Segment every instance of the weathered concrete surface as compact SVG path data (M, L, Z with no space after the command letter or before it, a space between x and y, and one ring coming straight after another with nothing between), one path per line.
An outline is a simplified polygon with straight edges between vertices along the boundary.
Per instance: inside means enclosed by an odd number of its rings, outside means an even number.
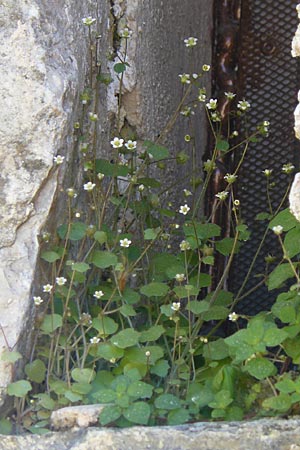
M76 119L78 96L84 82L87 48L86 29L82 24L82 17L101 15L100 22L104 29L104 41L108 30L109 2L67 0L62 3L58 0L5 0L0 3L0 49L1 53L0 70L1 117L0 126L0 280L0 354L6 346L13 347L22 341L23 346L26 335L21 330L30 327L30 311L32 302L30 292L35 270L38 247L37 237L47 218L49 211L52 206L58 180L58 171L53 168L53 157L59 153L65 156L65 167L73 161L72 148L73 123ZM11 368L0 360L0 406L2 401L1 394L12 376ZM60 170L61 177L64 171L63 166Z
M210 423L200 423L192 425L186 425L175 427L135 427L124 429L107 429L93 428L57 433L51 433L41 436L28 435L24 436L0 436L0 450L68 450L89 450L93 449L110 450L245 450L300 450L300 420L261 420L252 422Z

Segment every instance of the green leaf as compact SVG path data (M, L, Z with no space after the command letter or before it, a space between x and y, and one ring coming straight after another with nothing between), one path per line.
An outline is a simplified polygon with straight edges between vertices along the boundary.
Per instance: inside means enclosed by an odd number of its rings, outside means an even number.
M286 209L277 214L273 220L272 219L269 225L269 229L271 229L275 226L280 225L282 226L284 231L287 231L293 228L298 225L299 225L299 223L292 213L290 212L289 208L286 208Z
M215 396L214 401L213 401L208 404L211 408L218 409L224 409L230 404L234 401L233 400L229 391L225 389L223 389L215 394Z
M130 347L136 345L139 341L140 333L130 328L128 328L121 331L112 337L111 340L112 344L120 348L125 348Z
M207 321L214 320L219 320L226 319L228 316L229 312L227 308L222 306L211 306L209 309L209 310L203 312L202 316L203 320Z
M287 378L280 381L275 384L276 389L277 389L283 393L292 393L296 391L296 383L292 380L289 378Z
M92 257L91 262L97 267L103 269L107 268L111 266L115 266L117 264L118 260L117 256L112 253L108 251L94 251Z
M223 339L219 339L215 341L210 341L206 346L205 344L203 351L203 355L206 359L211 360L220 360L224 359L228 356L229 352L228 347L224 341Z
M255 220L262 221L266 220L270 220L272 216L271 217L270 213L263 212L256 214Z
M153 188L159 188L161 185L161 183L157 180L155 178L143 177L138 179L138 183L139 185L142 184L145 186Z
M187 285L183 286L178 286L174 288L174 291L176 295L179 299L186 298L189 296L196 296L200 293L199 292L200 289L195 287L191 285Z
M292 405L292 401L291 397L287 394L282 393L278 395L278 396L265 399L262 403L263 408L269 410L273 410L277 411L281 413L286 412L290 409Z
M122 165L120 165L116 164L104 159L96 159L95 165L97 174L98 173L102 173L107 176L117 177L120 176L124 176L128 175L129 171L129 167Z
M87 395L92 389L92 385L89 383L82 382L80 383L73 383L72 386L72 392L84 395Z
M39 405L46 409L51 411L55 409L56 405L55 401L49 395L42 393L35 396L33 396L39 400Z
M269 292L270 291L280 287L284 281L285 282L288 279L292 278L295 276L293 270L290 265L289 263L283 263L275 268L271 273L269 276L268 282L267 283Z
M97 352L97 356L99 356L104 359L108 361L120 359L124 354L124 350L117 347L110 343L106 342L105 343L101 343L98 347Z
M22 398L26 396L28 392L32 389L32 385L26 380L19 380L19 381L12 383L8 385L7 390L8 395Z
M153 374L154 374L160 377L166 377L168 373L170 367L167 361L165 360L160 360L156 362L154 366L150 368L150 373Z
M140 348L134 347L127 349L124 356L124 360L130 362L132 362L140 364L144 364L148 363L149 365L153 365L160 359L164 356L164 353L162 348L158 346L145 346ZM146 356L146 352L147 352L151 353L149 357Z
M137 314L135 310L131 305L125 304L120 308L120 312L123 316L128 317L136 316L136 314Z
M17 351L11 351L7 349L5 349L1 356L1 360L7 362L14 363L18 360L22 358L22 355Z
M115 72L118 74L120 74L126 71L126 64L122 63L115 63L113 67Z
M156 239L161 230L161 228L159 227L157 228L149 228L144 231L144 239L147 240L152 240Z
M168 425L179 425L187 422L190 418L189 412L186 409L180 408L179 409L173 410L170 411L168 415Z
M79 383L91 383L93 379L94 379L96 374L94 370L92 369L87 368L79 369L81 368L76 368L71 371L71 375L74 381L75 381Z
M283 347L288 356L292 358L294 364L299 364L300 362L300 336L296 335L295 338L291 339L286 339L284 343L283 342Z
M234 243L234 239L228 237L216 242L215 246L216 246L217 251L225 256L227 256L231 254L233 249ZM234 252L235 254L238 253L239 249L239 245L237 245Z
M146 152L151 155L154 159L155 160L159 160L163 159L168 158L169 154L169 150L165 147L158 145L150 141L144 141L143 145L146 147Z
M128 388L127 392L129 396L135 398L133 399L144 398L151 398L152 396L153 390L153 386L150 385L141 381L133 381Z
M68 238L71 240L75 241L80 240L85 236L87 227L89 227L84 223L80 222L76 222L71 224ZM63 225L58 228L57 232L59 236L61 239L65 239L67 236L68 227L67 225Z
M155 341L160 338L160 337L165 331L165 329L160 325L156 325L154 326L153 326L148 329L141 332L140 341L140 342L144 342Z
M251 374L249 375L251 375L259 380L262 380L277 373L277 370L275 366L272 362L265 358L260 357L256 357L247 362L245 366L245 370Z
M50 315L45 315L44 319L40 327L42 331L48 334L53 332L54 331L58 328L62 326L63 320L62 321L62 316L58 314L48 314Z
M43 361L39 359L37 359L30 363L25 366L25 372L28 378L32 381L37 383L41 383L45 380L46 367Z
M278 301L278 299L274 305L273 305L271 309L272 313L284 323L294 323L296 319L296 316L295 301L292 300L288 301Z
M171 410L180 408L181 407L181 403L179 398L172 394L163 394L156 398L155 403L156 408L161 409Z
M117 395L116 391L112 389L108 389L102 388L93 393L92 396L97 402L102 403L110 403L115 401L117 397Z
M93 236L94 239L101 244L103 244L107 242L107 233L103 231L96 231Z
M131 404L123 414L126 419L131 422L142 425L147 425L150 415L151 411L150 407L147 403L143 402L136 402L132 404Z
M139 302L140 298L140 294L132 289L128 287L126 287L123 293L122 297L125 302L131 304L135 304Z
M73 403L77 402L82 401L82 395L75 393L70 390L68 390L64 392L64 396Z
M98 333L101 337L105 337L109 335L113 334L117 331L118 327L118 324L111 318L107 316L100 316L98 317L93 319L92 321L92 325L98 332Z
M298 225L296 228L289 230L284 239L284 246L287 253L290 258L292 258L298 254L300 253L300 228Z
M173 308L172 310L172 305L170 304L166 305L161 305L160 307L161 313L167 316L168 317L169 317L173 316L174 312Z
M205 241L210 238L220 236L221 232L221 227L215 224L209 223L204 224L191 222L186 222L184 226L183 230L186 236L197 236L198 240Z
M104 408L101 412L99 417L100 423L103 426L114 422L122 415L122 411L120 407L118 406L111 405L104 407Z
M148 297L154 296L161 297L165 295L166 295L169 290L169 288L167 284L158 282L152 282L147 285L143 286L140 290L140 292L144 295Z
M226 152L230 147L230 146L228 142L228 141L218 138L216 144L216 149L222 152Z
M56 261L57 260L61 259L61 256L57 253L53 251L46 251L41 254L41 258L50 263L52 263Z
M83 263L76 262L78 263L73 263L71 267L73 271L75 271L80 273L84 273L89 270L90 266L88 264L81 262Z
M268 346L273 347L279 345L288 337L288 333L283 330L284 329L279 329L276 327L271 327L265 331L265 334L263 340L266 344Z
M201 301L196 300L192 301L191 301L187 304L186 309L191 311L193 314L198 315L202 314L203 312L208 310L209 308L209 303L205 301Z
M9 419L3 418L1 419L0 420L0 435L8 435L12 434L12 424Z

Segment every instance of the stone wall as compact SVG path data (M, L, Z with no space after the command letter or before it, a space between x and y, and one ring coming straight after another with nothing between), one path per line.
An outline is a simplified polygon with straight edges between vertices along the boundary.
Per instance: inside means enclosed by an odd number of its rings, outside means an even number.
M30 318L32 300L31 291L39 249L38 236L48 216L54 200L58 182L58 172L53 166L53 157L57 154L65 155L67 164L72 162L72 129L75 118L78 93L83 86L87 52L86 47L85 30L81 22L82 17L96 14L97 2L70 0L62 2L58 0L34 0L29 2L25 0L5 0L0 7L1 32L0 90L2 102L0 130L0 181L1 185L0 216L1 220L0 239L0 354L7 346L10 348L24 346L31 325ZM10 366L0 360L0 393L13 376ZM102 19L106 28L109 10L106 2L98 2Z
M136 129L141 138L155 139L167 122L180 99L181 89L178 74L188 71L199 71L203 63L211 64L212 0L174 0L167 2L160 0L46 0L5 0L0 4L1 32L0 90L2 101L2 113L0 125L0 218L0 356L6 348L18 348L23 354L30 346L32 295L39 295L41 282L38 258L40 233L62 218L63 212L57 199L60 187L73 185L75 181L70 178L78 164L78 156L73 153L73 124L77 120L79 94L83 87L87 64L87 30L82 24L82 18L88 16L97 17L101 59L105 70L112 70L114 61L109 62L107 55L114 52L113 30L127 25L134 31L128 52L130 67L126 73L122 115L125 125ZM108 151L111 126L117 106L118 83L114 82L100 93L99 128L103 143L102 153ZM181 120L165 142L173 151L184 150L184 124ZM12 366L0 360L0 394L4 394L6 385L18 375L12 372ZM188 66L187 55L183 39L190 36L197 36L200 41L194 54L193 68ZM205 146L206 140L203 115L197 113L194 117L197 127L197 139ZM179 178L178 190L186 186L188 170L177 175L169 169L166 176ZM65 161L59 171L53 165L53 157L58 154L65 155ZM198 163L202 155L201 151L196 157ZM211 84L208 75L206 85Z

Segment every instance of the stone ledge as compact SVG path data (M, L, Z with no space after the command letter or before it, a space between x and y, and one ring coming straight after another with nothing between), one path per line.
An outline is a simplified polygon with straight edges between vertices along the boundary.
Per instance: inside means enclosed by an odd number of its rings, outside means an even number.
M0 450L45 450L98 450L217 450L300 450L300 419L285 420L264 419L250 422L208 423L201 423L171 427L135 427L124 429L102 428L75 429L65 432L51 433L41 436L30 435L14 436L0 436Z

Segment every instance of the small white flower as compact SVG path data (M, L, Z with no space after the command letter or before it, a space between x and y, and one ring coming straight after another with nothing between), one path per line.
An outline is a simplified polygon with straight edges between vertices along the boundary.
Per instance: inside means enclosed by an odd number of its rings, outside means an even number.
M54 162L55 163L57 164L55 165L59 165L63 164L65 157L60 155L58 155L53 158Z
M234 98L234 97L237 95L231 92L225 92L225 96L230 100Z
M232 133L232 137L237 137L239 134L240 133L236 130L235 129Z
M146 350L145 355L148 359L151 355L151 352L150 351L147 351Z
M295 168L295 166L293 164L289 163L285 164L282 167L282 172L288 174L292 172Z
M97 122L98 118L97 114L90 112L89 113L89 118L90 120L95 122L96 120Z
M180 274L176 274L175 277L176 281L181 282L183 282L186 278L184 274L182 273Z
M171 309L175 311L179 311L180 309L180 302L173 302L171 306Z
M63 277L57 277L56 280L57 285L61 286L65 284L67 281L67 279Z
M110 142L113 148L119 148L123 147L124 140L120 138L116 137Z
M198 41L198 38L193 37L189 37L189 38L184 39L185 46L191 48L196 46Z
M92 24L96 22L96 19L91 17L91 16L87 17L86 17L82 19L83 24L87 26L91 26Z
M34 296L33 299L35 305L38 306L42 303L43 303L43 299L39 296Z
M208 343L208 339L206 337L202 336L199 337L201 338L199 338L201 342L206 343Z
M190 211L190 207L186 204L182 206L180 206L179 213L180 213L184 215L185 215Z
M43 292L45 292L50 293L53 287L52 285L48 284L47 284L43 286Z
M237 108L241 110L242 111L247 111L250 107L250 103L248 101L244 100L240 101L239 101L237 105Z
M199 75L197 73L193 73L192 76L192 77L194 80L198 79Z
M80 212L76 212L75 215L76 218L80 218L81 217L81 213Z
M228 182L226 183L231 184L235 182L237 178L237 175L233 174L231 174L227 173L224 177L224 179Z
M106 176L102 173L98 173L97 176L97 177L100 181L104 179L103 178Z
M217 111L213 111L212 113L211 111L211 120L214 122L221 122L221 118L219 113Z
M281 235L283 231L283 227L280 225L276 225L278 226L275 226L272 228L273 232L277 235Z
M126 238L122 239L120 241L120 246L126 248L128 248L131 244L132 241Z
M210 70L211 66L206 64L205 63L202 67L202 69L204 72L208 72Z
M206 103L206 107L210 110L215 110L217 107L217 99L210 99L208 103Z
M195 114L195 113L192 109L191 107L187 106L182 110L181 109L180 114L186 117L188 117Z
M191 140L191 136L187 134L187 135L184 136L184 139L186 142L190 142Z
M266 169L262 171L266 177L270 177L273 171L272 169Z
M184 189L183 188L184 195L187 197L192 195L192 192L190 190Z
M94 338L90 338L90 343L93 345L98 344L100 342L100 338L96 337L92 337Z
M76 198L77 196L77 194L75 190L73 189L75 188L68 188L66 191L68 196L71 198Z
M145 187L142 183L141 185L138 186L138 190L141 192L144 191Z
M102 290L98 291L95 291L94 295L93 296L97 299L101 299L102 296L104 296L104 294Z
M89 183L84 184L84 190L88 191L92 191L95 188L96 184L91 182L87 182Z
M181 240L180 246L180 250L183 251L190 250L191 247L190 246L189 242L184 240L182 242Z
M125 28L119 31L119 35L121 38L125 38L126 39L131 37L133 32L132 30L131 30L127 27L125 27Z
M137 142L135 141L129 140L125 143L125 147L129 150L135 150L137 146Z
M239 207L240 205L240 201L237 199L235 199L233 203L235 205L233 206Z
M239 319L239 315L234 312L233 312L228 315L228 319L233 322L237 321Z
M223 201L228 197L229 193L228 191L222 191L220 192L216 194L215 193L215 197L216 197L222 201Z
M181 82L181 83L185 84L189 84L191 83L190 76L190 75L185 73L183 74L179 74L179 75Z

